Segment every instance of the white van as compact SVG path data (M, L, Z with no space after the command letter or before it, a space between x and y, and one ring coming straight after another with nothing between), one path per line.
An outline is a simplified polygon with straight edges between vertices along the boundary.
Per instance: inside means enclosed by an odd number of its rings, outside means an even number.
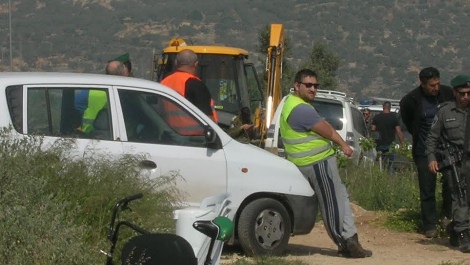
M146 154L146 160L142 162L143 170L148 170L154 178L177 172L181 177L176 186L185 193L189 204L196 205L204 198L223 193L229 193L230 215L236 225L235 238L248 254L281 254L287 246L290 235L307 234L313 229L318 209L313 190L295 165L260 148L235 141L209 118L187 100L171 89L155 82L135 78L92 74L50 73L0 73L0 105L1 111L0 126L13 126L15 135L43 135L49 143L61 138L75 138L76 147L74 151L82 155L98 155L102 152L113 155L132 154ZM101 94L104 103L93 122L94 130L85 134L80 130L85 110L89 111L87 97L92 94ZM183 135L177 127L170 126L167 122L168 113L164 108L169 104L182 116L194 122L199 134Z
M360 159L364 158L374 160L376 155L375 150L364 152L360 145L361 138L368 136L368 131L362 114L358 107L353 102L352 98L347 97L345 93L337 91L325 90L317 90L315 100L311 103L320 115L335 128L338 133L345 141L354 150L352 159L355 164L359 163ZM271 152L283 157L285 156L284 149L280 136L280 117L283 106L287 96L282 99L282 100L277 108L267 132L267 137L265 143L265 148Z

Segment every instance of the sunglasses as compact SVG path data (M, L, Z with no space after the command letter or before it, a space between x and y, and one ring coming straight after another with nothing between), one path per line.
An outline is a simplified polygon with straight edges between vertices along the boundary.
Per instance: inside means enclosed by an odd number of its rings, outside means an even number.
M298 83L302 84L307 88L315 87L313 88L317 89L319 89L317 88L321 85L317 83L306 83L300 82Z
M462 96L468 95L466 96L470 96L470 91L466 91L468 92L458 92L459 96L464 97Z

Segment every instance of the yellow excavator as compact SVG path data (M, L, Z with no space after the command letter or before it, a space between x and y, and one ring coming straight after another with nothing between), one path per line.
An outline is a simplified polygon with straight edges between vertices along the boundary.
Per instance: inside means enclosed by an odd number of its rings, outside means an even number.
M282 24L271 24L270 31L270 38L269 45L267 49L266 67L267 83L265 108L262 113L255 113L255 123L260 127L261 142L264 142L265 137L275 111L282 99L282 89L281 85L282 71L282 61L284 49L284 28Z
M215 104L215 108L217 112L219 126L225 129L229 127L233 117L238 114L242 107L248 107L252 110L262 107L265 101L264 94L257 76L257 73L253 64L247 62L248 56L248 52L243 49L233 47L219 46L210 46L188 45L182 38L175 38L170 41L168 46L164 48L161 55L153 53L153 62L151 74L151 80L159 82L164 78L175 70L175 64L176 54L183 49L189 49L194 51L198 56L199 64L198 75L201 79L208 87Z
M252 63L247 62L249 53L244 49L233 47L205 45L190 45L182 38L172 38L161 54L156 54L154 49L151 76L151 80L159 82L176 69L175 62L176 54L183 49L193 50L198 56L199 64L198 75L209 89L214 100L220 126L225 129L229 128L232 118L239 113L242 107L249 107L254 115L254 123L259 129L263 141L275 110L282 98L281 80L282 58L284 47L284 29L282 24L271 24L270 40L267 52L267 63L266 67L267 77L267 90L263 90L260 84L255 67Z

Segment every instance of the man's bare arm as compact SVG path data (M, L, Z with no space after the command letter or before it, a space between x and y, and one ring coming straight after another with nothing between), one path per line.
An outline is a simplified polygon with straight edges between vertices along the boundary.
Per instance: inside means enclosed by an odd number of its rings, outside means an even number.
M396 126L395 129L396 133L401 144L403 144L405 140L404 137L404 135L402 131L400 126Z

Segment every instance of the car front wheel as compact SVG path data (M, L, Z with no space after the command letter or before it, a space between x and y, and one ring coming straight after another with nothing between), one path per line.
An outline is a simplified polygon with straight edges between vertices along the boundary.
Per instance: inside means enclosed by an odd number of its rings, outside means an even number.
M288 243L291 231L291 221L288 213L283 204L276 200L269 198L264 198L253 201L246 206L241 213L238 223L238 235L240 244L244 251L250 256L257 255L282 255L286 248Z

